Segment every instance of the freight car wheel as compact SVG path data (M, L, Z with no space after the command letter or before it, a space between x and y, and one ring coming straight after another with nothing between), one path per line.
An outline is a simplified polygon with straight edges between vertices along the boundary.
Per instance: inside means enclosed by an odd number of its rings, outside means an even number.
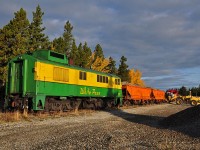
M129 100L125 100L123 105L126 106L130 106L131 104Z
M182 99L181 98L177 98L176 100L176 104L179 105L183 103Z
M191 102L192 107L193 106L197 106L197 102L193 100Z
M135 100L134 103L136 105L140 105L141 101L139 100Z

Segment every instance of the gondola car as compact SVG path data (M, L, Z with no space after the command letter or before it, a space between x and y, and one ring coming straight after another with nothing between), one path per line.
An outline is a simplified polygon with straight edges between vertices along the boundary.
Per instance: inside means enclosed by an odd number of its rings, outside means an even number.
M38 50L30 54L23 54L16 57L11 60L8 65L8 74L6 84L6 96L5 107L11 109L25 109L37 111L40 110L53 111L58 110L63 111L72 109L80 107L87 108L99 108L114 105L121 104L122 102L121 80L118 76L110 74L95 71L91 69L85 69L81 67L77 67L69 64L66 56L62 54L49 50Z

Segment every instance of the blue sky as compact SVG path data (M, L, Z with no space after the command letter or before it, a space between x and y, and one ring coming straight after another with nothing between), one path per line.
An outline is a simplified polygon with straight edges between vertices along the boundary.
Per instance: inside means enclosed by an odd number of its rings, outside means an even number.
M26 10L30 22L32 19L32 13L38 4L41 6L43 12L45 13L43 17L43 24L46 28L45 32L51 40L62 35L66 21L70 21L74 28L73 30L73 34L76 40L77 44L87 42L93 51L98 42L102 47L105 55L107 57L111 56L116 60L118 68L120 58L123 54L127 59L127 63L129 66L129 70L133 68L138 69L142 72L144 80L148 86L159 88L164 90L169 88L185 86L189 88L200 84L200 62L199 58L200 54L200 1L196 0L169 0L165 1L159 0L103 0L96 1L92 0L41 0L30 1L24 0L1 0L0 5L0 28L7 24L14 16L14 12L18 11L21 7Z

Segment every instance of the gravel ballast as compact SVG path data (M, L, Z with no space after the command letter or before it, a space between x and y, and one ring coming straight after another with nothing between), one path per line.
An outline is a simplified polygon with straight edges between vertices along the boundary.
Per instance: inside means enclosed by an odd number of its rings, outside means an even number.
M43 119L31 118L26 121L13 122L0 124L0 149L20 149L18 150L27 149L93 149L188 149L200 149L200 138L198 133L200 132L200 119L193 120L192 124L189 123L185 124L178 124L175 126L170 126L169 123L170 119L166 121L166 118L179 112L178 119L182 110L184 113L184 117L188 117L184 111L190 109L191 105L160 104L162 105L153 105L122 109L118 110L92 111L88 113L82 113L60 117L49 118ZM163 124L165 120L168 124L166 127ZM173 117L172 121L177 118Z

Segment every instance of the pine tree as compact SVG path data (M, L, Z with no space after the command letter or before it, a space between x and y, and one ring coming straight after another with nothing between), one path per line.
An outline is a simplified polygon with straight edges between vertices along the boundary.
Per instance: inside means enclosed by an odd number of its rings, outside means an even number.
M6 25L0 31L1 35L0 33L0 80L2 80L2 83L5 83L5 79L7 75L7 65L10 60L17 55L25 53L28 48L28 43L29 31L28 33L29 22L26 15L26 11L21 8L20 10L13 14L16 16Z
M121 77L121 81L125 81L129 82L130 81L129 76L129 74L128 65L126 64L127 58L123 56L121 58L119 67L118 72L118 76Z
M12 52L10 47L9 49L9 43L11 40L10 41L11 31L8 25L6 25L6 26L2 28L4 29L0 29L0 83L4 86L7 74L7 64L9 60L10 60L12 56L13 58L13 54Z
M94 59L96 59L98 57L104 59L104 56L102 48L100 45L101 44L97 44L94 51L95 54Z
M26 11L21 8L18 12L15 13L15 17L14 19L10 21L10 27L12 34L12 49L14 56L24 53L27 49L28 45L28 40L29 34L28 30L29 22L26 15Z
M78 51L78 49L76 45L75 39L74 38L72 45L72 49L70 53L70 59L72 59L74 65L78 66L79 64L79 60L78 60L80 57Z
M117 74L116 61L111 57L109 57L109 62L108 66L109 72L107 73L113 74Z
M65 45L64 41L62 37L58 37L60 38L55 38L53 41L54 52L55 51L61 53L63 53L64 48L65 50Z
M83 60L82 56L84 55L83 52L83 48L82 43L79 43L78 49L78 53L77 64L78 66L83 67L82 60Z
M69 21L67 21L64 27L63 39L65 44L65 48L63 49L63 53L67 55L67 57L70 53L72 49L73 40L73 36L72 33L73 27Z
M92 53L90 48L88 47L86 41L82 47L82 43L79 44L78 49L76 64L81 67L86 68L90 68L88 64L89 64Z
M185 86L183 86L179 89L178 93L183 96L187 96L189 94L189 90L188 92Z
M87 46L87 42L85 42L83 46L82 55L80 55L82 59L82 67L86 68L90 68L86 65L89 63L91 55L92 55L91 49Z
M197 96L200 96L200 84L197 89Z
M30 25L30 37L29 41L30 47L30 51L34 51L38 49L48 49L49 47L49 43L50 45L48 38L43 32L45 29L45 27L42 27L43 21L42 23L42 18L44 14L41 9L39 5L38 5L35 12L33 12L33 20Z

